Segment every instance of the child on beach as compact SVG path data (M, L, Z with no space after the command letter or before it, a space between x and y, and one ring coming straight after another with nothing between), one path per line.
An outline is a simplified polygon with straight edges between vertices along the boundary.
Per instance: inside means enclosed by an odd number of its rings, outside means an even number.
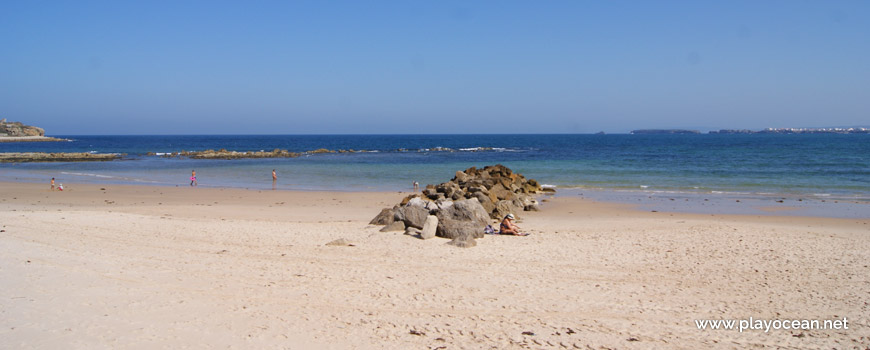
M55 178L52 178L51 181L51 189L52 191L55 190Z
M195 186L199 185L197 183L196 173L195 170L192 170L192 174L190 178L191 182L190 181L190 186Z

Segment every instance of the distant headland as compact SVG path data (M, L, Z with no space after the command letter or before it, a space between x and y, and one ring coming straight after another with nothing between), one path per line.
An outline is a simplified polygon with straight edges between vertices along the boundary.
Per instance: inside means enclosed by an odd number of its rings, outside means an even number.
M18 142L61 141L65 141L67 140L44 136L45 132L43 128L25 125L20 122L9 122L4 118L0 120L0 142Z
M756 131L745 129L723 129L716 131L709 131L708 134L870 134L870 128L856 127L851 128L768 128ZM673 129L640 129L638 130L632 130L629 134L702 134L702 132L697 130Z

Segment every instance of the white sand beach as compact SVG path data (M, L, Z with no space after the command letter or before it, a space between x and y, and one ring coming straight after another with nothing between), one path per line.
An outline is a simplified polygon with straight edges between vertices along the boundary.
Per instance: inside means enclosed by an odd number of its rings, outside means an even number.
M0 349L207 348L364 349L540 349L867 348L870 344L870 220L772 216L729 216L635 211L629 206L558 197L546 201L541 212L521 213L520 225L532 233L529 237L487 236L470 249L451 247L444 238L422 240L398 233L383 233L367 222L382 209L396 203L408 193L303 192L200 188L67 184L66 192L50 191L48 184L0 183ZM698 330L695 320L751 319L768 320L848 320L848 330ZM349 240L354 246L325 246L339 237Z

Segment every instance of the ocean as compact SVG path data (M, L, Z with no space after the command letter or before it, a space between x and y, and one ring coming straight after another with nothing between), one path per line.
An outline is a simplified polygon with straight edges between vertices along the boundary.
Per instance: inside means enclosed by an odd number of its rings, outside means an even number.
M0 143L0 152L70 152L125 153L123 160L104 162L13 163L0 164L0 181L48 182L51 177L64 184L85 183L138 184L187 187L191 170L196 169L200 186L272 189L271 170L276 169L279 179L274 188L281 190L391 191L409 190L414 180L423 186L449 181L457 170L499 163L562 191L626 195L671 194L739 196L778 196L870 202L870 135L816 134L790 135L763 134L695 135L551 135L227 135L103 136L51 135L72 140L67 142ZM224 148L228 150L251 151L282 149L299 152L322 148L364 150L368 152L305 155L298 158L273 159L199 160L148 156L147 152L164 153Z

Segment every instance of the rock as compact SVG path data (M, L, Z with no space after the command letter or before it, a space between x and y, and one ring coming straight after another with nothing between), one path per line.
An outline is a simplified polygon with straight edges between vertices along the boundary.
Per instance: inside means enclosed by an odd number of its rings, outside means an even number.
M453 206L439 211L436 215L438 219L438 228L436 232L438 236L449 238L453 238L465 235L475 238L483 238L483 229L489 222L489 215L483 207L475 198L463 200L455 201Z
M396 220L394 218L395 216L395 208L391 209L389 208L385 208L374 218L368 223L371 225L387 225L392 223Z
M395 211L394 217L395 221L403 221L406 227L413 227L422 229L423 225L425 222L426 218L429 214L428 210L422 207L412 206L406 206L400 208Z
M447 218L439 218L436 234L438 236L451 239L458 237L467 236L474 238L483 238L484 234L483 229L485 225L481 226L471 221L464 221Z
M476 240L473 238L466 236L462 237L458 237L456 238L446 243L460 248L470 248L476 246Z
M421 235L422 231L419 229L412 227L406 227L404 235Z
M387 225L380 230L380 232L385 232L404 231L405 229L405 223L402 221L394 221L394 222Z
M492 212L491 217L494 219L500 219L504 218L508 214L512 213L518 218L517 212L521 210L511 201L503 200L496 203L495 207L496 207L494 212Z
M438 209L444 209L450 207L451 207L454 205L454 201L453 200L449 200L443 199L445 200L441 200L435 201L436 206L437 204Z
M455 201L451 211L452 218L459 220L469 220L481 226L481 230L489 221L489 218L484 208L476 198Z
M406 206L412 200L415 198L419 198L421 196L418 194L412 194L407 196L401 201L399 206Z
M451 181L459 183L460 185L463 183L468 181L470 177L464 172L462 171L456 171L455 176Z
M425 207L426 207L428 202L427 202L422 199L418 197L414 197L409 200L407 204L404 205L408 206Z
M327 246L355 246L347 240L343 238L326 243Z
M430 214L426 219L421 232L419 236L423 239L429 239L435 237L438 224L438 218Z
M511 200L515 197L514 193L502 184L496 184L490 189L490 193L495 196L499 200Z
M495 206L492 200L488 195L483 192L477 192L473 194L473 198L475 198L480 202L484 209L487 213L491 213L495 210Z

